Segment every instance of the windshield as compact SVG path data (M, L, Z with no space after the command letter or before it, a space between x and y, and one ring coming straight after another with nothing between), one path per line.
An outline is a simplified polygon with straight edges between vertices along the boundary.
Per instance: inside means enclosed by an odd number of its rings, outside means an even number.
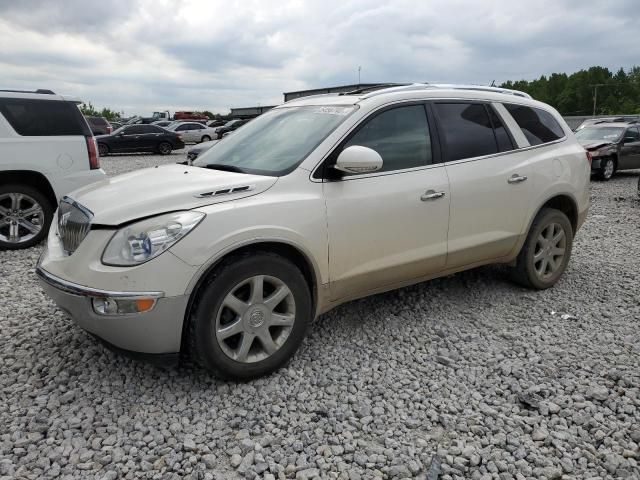
M203 154L194 162L195 166L203 167L212 166L228 166L244 172L265 175L279 176L290 172L299 164L356 108L352 106L306 106L302 107L290 107L274 109L256 118L239 129L232 135L225 137L212 149Z
M624 131L624 128L618 127L584 127L575 133L576 138L583 141L599 141L616 142L620 137Z

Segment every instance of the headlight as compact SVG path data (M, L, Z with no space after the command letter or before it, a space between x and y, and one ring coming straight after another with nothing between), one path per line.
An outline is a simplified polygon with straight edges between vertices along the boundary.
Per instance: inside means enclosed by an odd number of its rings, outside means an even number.
M205 213L190 211L176 212L147 219L127 226L117 231L106 246L102 256L102 263L107 265L120 266L132 266L141 264L159 255L189 233L204 217Z

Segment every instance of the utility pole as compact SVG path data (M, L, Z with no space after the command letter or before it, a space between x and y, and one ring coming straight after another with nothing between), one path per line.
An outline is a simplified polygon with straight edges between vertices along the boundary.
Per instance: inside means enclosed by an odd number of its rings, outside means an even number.
M595 84L589 85L594 88L594 96L593 111L593 115L591 116L595 117L596 115L597 99L597 95L598 87L606 87L624 85L621 83L602 83L598 84Z
M361 66L358 66L358 86L360 85L361 81Z

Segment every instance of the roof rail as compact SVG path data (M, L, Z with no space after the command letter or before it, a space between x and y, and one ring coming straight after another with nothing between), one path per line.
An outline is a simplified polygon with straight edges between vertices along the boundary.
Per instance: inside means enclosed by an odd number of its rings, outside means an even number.
M34 91L21 90L9 89L0 89L0 92L16 93L47 94L54 95L56 94L52 91L48 89L38 89Z
M491 87L479 85L447 84L413 83L415 84L409 84L394 86L376 90L365 95L366 98L386 93L398 91L407 91L429 89L443 89L466 90L492 92L497 93L508 94L525 98L532 99L530 95L522 91L497 87Z

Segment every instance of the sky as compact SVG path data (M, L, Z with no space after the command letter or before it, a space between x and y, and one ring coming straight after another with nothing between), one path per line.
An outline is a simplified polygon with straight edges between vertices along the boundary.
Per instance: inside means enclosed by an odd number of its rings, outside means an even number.
M0 88L30 89L46 88L128 114L150 115L153 111L200 110L227 113L230 107L282 104L282 92L357 83L359 65L362 83L389 82L431 82L487 84L509 80L530 79L555 72L572 72L598 64L614 70L640 64L640 43L637 38L640 15L638 0L606 2L599 0L465 0L325 0L319 1L275 0L109 0L0 0Z

